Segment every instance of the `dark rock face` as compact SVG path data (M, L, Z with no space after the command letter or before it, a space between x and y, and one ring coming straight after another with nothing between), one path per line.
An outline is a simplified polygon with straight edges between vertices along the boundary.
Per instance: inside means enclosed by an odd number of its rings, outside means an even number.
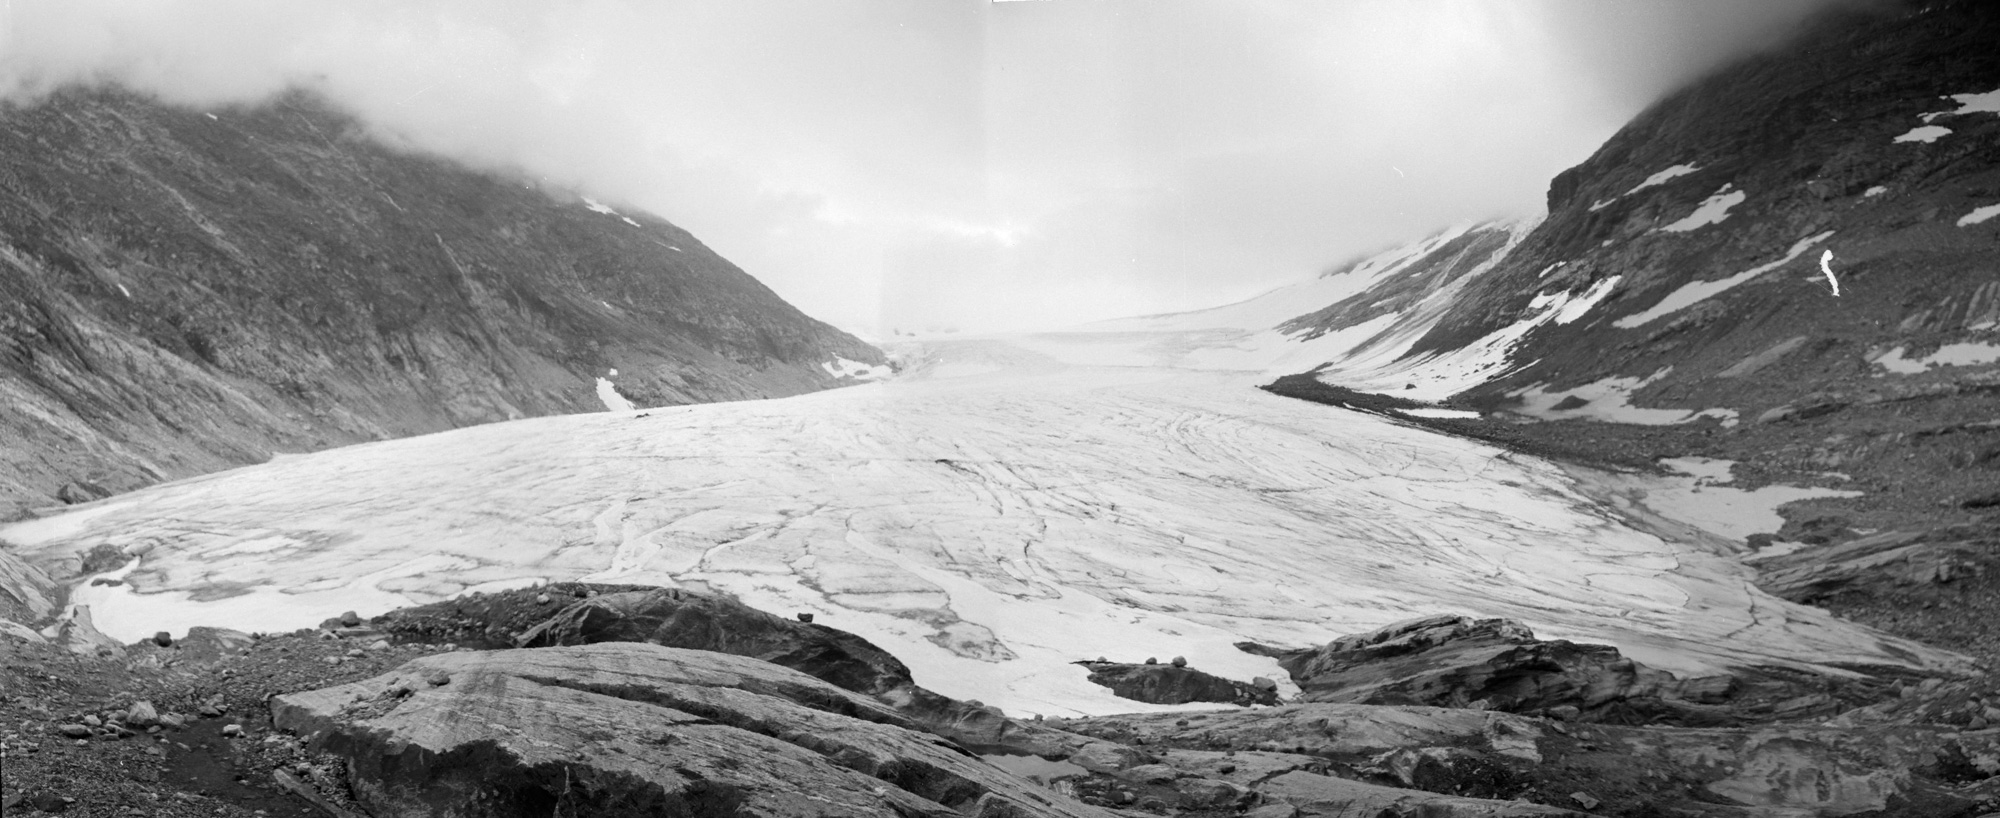
M356 683L279 697L272 704L274 722L347 759L350 783L358 800L377 816L507 816L544 814L738 816L1062 816L1106 815L985 764L962 750L915 729L913 724L874 701L769 663L723 654L630 643L438 655L412 661L391 673Z
M1184 666L1085 661L1077 663L1090 671L1089 681L1108 688L1118 697L1156 704L1181 704L1193 702L1213 702L1246 706L1254 704L1273 705L1279 703L1275 691L1261 688L1249 683L1231 680Z
M797 394L837 383L819 365L837 356L880 364L879 351L801 313L685 232L653 215L596 213L573 195L545 193L515 180L391 148L306 94L291 94L260 105L199 111L171 107L121 91L71 89L29 105L0 108L0 393L0 518L19 508L70 502L293 452L518 417L596 410L595 379L616 367L618 389L642 406Z

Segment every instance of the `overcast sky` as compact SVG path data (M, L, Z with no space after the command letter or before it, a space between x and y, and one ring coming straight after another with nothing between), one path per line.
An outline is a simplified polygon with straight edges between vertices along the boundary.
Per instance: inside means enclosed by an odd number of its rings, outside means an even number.
M1780 38L1820 0L1395 0L1331 2L1228 0L792 0L578 0L354 0L292 4L267 0L0 0L0 93L24 100L59 83L111 79L190 104L249 100L295 83L316 86L381 131L420 147L527 174L668 217L811 314L872 337L894 328L1010 329L1218 305L1318 273L1347 258L1463 220L1539 212L1549 177L1583 159L1648 102L1706 69Z

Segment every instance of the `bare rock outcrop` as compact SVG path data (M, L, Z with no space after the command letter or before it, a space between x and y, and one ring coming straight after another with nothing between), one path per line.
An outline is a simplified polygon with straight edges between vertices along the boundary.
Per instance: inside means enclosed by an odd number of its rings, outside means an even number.
M807 816L1102 816L1107 815L992 767L875 701L786 668L743 657L635 643L611 643L585 646L433 655L366 681L278 697L272 703L274 723L345 759L356 798L377 816L505 816L559 812L596 815Z
M1273 705L1279 703L1275 688L1260 687L1252 683L1227 679L1192 668L1173 664L1141 664L1099 661L1076 662L1090 671L1089 681L1107 688L1121 698L1157 704L1181 704L1195 702L1211 702L1246 706L1254 704Z
M1522 799L1609 814L1764 815L1978 815L2000 792L2000 731L1902 724L1799 725L1709 729L1581 724L1503 713L1423 707L1344 704L1301 704L1244 711L1118 715L1066 721L1065 729L1115 743L1146 747L1162 765L1181 776L1217 778L1244 786L1270 802L1290 802L1305 809L1314 793L1345 793L1358 804L1375 795L1350 788L1355 783L1496 801Z
M1730 726L1809 716L1824 716L1889 695L1887 680L1841 680L1776 668L1742 669L1730 675L1683 679L1629 659L1612 646L1537 639L1526 626L1512 620L1440 615L1396 623L1369 633L1342 637L1318 649L1287 651L1246 643L1239 647L1278 659L1302 690L1300 701L1432 706L1554 715L1568 719L1629 724L1669 724L1689 726Z
M567 646L614 642L643 642L678 648L713 651L755 658L800 671L849 691L875 695L911 684L910 671L900 660L859 636L831 627L788 619L748 607L732 599L674 589L606 593L577 601L521 635L516 644L521 647Z

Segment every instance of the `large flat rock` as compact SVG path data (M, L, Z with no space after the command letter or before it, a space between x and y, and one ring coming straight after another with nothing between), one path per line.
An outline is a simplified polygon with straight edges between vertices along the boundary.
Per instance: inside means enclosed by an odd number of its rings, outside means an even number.
M745 657L632 643L434 655L366 681L275 698L271 706L277 726L307 735L316 746L346 757L356 797L378 816L511 816L561 810L604 816L673 814L764 816L1060 816L1072 818L1107 815L988 765L955 745L924 732L879 703L785 668Z

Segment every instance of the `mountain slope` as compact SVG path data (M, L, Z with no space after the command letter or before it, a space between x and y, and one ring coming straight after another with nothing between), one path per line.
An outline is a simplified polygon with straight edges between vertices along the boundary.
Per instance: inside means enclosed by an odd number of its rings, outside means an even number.
M188 111L113 89L69 89L31 105L0 108L0 440L0 512L196 474L292 452L518 417L599 409L594 380L617 369L616 388L642 406L797 394L842 382L820 366L840 358L880 364L880 351L801 313L685 232L653 216L535 190L520 182L386 146L310 95L294 93L257 106Z

